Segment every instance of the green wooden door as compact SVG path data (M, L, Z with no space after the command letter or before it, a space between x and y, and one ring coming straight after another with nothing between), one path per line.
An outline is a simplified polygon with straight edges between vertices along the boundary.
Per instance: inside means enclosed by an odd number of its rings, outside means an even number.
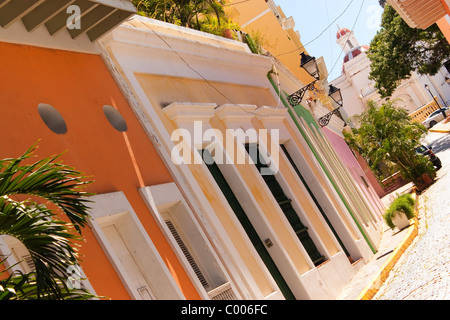
M202 153L203 158L209 170L241 224L257 252L280 289L282 293L287 300L295 300L295 297L277 267L250 221L248 217L239 202L222 173L207 150L203 150Z
M285 194L282 188L276 179L274 174L270 175L266 174L262 176L275 199L304 247L316 267L325 260L324 256L320 254L315 244L309 235L307 227L303 225L297 213L293 207L290 199ZM261 173L263 169L269 170L269 167L264 160L259 151L257 145L253 144L246 144L246 148L249 154L256 166L259 172Z

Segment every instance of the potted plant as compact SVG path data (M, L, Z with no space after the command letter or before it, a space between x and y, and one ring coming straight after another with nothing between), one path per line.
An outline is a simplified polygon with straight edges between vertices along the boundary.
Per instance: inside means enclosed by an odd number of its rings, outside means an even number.
M412 194L407 194L400 196L394 200L388 208L383 216L385 223L392 229L396 229L401 230L410 225L410 219L414 218L415 214L414 209L415 201L411 195Z
M419 192L425 189L433 183L436 176L436 170L433 165L429 158L419 154L415 154L413 160L414 165L409 171L409 176L413 182Z

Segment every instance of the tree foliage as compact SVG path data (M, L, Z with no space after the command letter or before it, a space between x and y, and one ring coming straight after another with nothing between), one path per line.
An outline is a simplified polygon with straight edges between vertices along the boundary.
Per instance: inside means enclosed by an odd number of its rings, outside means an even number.
M85 290L71 288L67 284L69 268L78 265L77 241L82 240L81 231L86 224L89 217L87 204L88 200L82 198L89 195L81 190L90 181L83 181L83 175L74 169L56 161L59 156L49 157L29 164L35 147L28 149L21 157L0 160L0 235L13 237L20 241L29 252L35 267L35 271L27 274L16 271L12 272L5 277L6 272L12 271L14 266L10 266L0 274L3 278L0 282L0 300L19 299L84 299L94 297ZM56 206L67 217L70 222L64 222L50 206ZM8 257L1 257L0 265L4 263Z
M382 163L399 171L405 179L414 181L424 173L428 173L434 177L435 173L434 167L428 158L416 154L415 150L420 144L420 142L427 130L422 124L415 122L411 123L406 110L401 108L397 108L391 100L379 106L373 101L369 101L366 109L361 115L357 116L358 128L352 129L352 133L345 133L346 142L364 157L372 169L376 172L380 163Z
M224 0L132 0L137 9L139 14L155 19L182 26L203 31L221 35L224 28L230 27L230 24L223 9Z
M407 24L398 14L392 6L386 3L382 18L381 29L373 39L370 45L368 56L371 61L371 69L370 78L376 82L375 85L382 97L390 97L402 80L409 78L412 71L423 74L435 75L442 66L443 62L450 57L450 46L445 37L435 23L426 30L410 28Z

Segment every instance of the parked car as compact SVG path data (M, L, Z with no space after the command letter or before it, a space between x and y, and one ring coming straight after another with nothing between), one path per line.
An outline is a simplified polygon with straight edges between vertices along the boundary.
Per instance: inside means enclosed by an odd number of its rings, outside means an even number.
M422 123L425 127L430 128L431 128L439 122L445 119L444 115L442 114L441 110L436 110L428 116L428 118L424 121ZM442 108L447 117L450 113L450 111L448 107L447 107Z
M431 161L436 169L437 170L439 170L442 166L441 160L433 153L432 148L431 146L427 147L427 146L422 145L415 149L416 154L421 154L429 157Z

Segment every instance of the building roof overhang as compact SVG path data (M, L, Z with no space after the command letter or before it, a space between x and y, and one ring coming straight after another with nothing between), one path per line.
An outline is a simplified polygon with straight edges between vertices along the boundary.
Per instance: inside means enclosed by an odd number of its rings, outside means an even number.
M443 17L447 14L446 8L444 7L444 3L440 0L388 0L388 1L410 27L415 28L426 29Z
M28 31L31 32L44 24L50 35L54 35L65 29L69 32L70 36L74 39L85 33L92 42L93 42L117 26L132 15L136 13L136 9L130 0L0 0L0 27L7 28L15 22L21 20Z

